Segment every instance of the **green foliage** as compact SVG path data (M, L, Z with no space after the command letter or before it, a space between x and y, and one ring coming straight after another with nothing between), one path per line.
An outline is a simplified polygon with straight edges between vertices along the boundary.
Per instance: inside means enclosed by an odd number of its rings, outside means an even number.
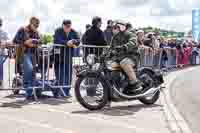
M43 34L42 36L41 34L41 39L43 44L46 44L53 43L53 36L49 34Z
M184 35L184 33L182 32L170 31L158 28L156 28L148 26L149 27L139 28L143 30L144 30L145 33L152 32L153 32L158 35L165 37L183 37Z

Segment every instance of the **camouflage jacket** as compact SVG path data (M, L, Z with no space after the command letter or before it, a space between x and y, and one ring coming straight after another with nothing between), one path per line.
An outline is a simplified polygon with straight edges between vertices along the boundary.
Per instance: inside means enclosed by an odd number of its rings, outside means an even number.
M127 32L121 32L113 36L111 43L111 49L114 50L115 50L115 47L120 46L122 46L122 48L117 51L117 54L112 57L112 59L121 61L122 59L127 57L132 59L134 60L138 60L138 46L136 42L136 35L135 33L126 31Z

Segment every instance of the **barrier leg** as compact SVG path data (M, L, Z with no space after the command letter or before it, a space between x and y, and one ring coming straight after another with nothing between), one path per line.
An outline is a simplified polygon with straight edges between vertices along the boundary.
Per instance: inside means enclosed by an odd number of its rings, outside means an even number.
M66 93L64 91L63 87L60 87L60 92L64 95L62 96L66 97Z
M36 94L37 89L35 88L33 88L33 94L35 101L38 101L37 92Z

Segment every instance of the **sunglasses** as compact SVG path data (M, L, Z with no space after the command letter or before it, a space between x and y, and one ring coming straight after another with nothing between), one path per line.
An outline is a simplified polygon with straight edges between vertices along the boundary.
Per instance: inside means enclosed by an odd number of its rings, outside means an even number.
M33 23L33 25L36 29L37 28L39 27L39 23Z

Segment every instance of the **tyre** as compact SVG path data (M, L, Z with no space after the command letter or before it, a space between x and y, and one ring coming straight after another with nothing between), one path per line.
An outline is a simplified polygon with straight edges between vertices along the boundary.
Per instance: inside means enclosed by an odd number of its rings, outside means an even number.
M17 77L16 76L13 80L12 87L13 89L17 88L19 89L19 88L23 86L23 83L21 82L23 82L21 78ZM13 94L16 95L18 95L20 91L21 90L19 90L15 89L17 90L13 90Z
M158 91L153 95L155 96L147 97L146 97L139 99L139 101L146 105L151 105L156 103L159 98L160 94L160 91Z
M152 104L156 103L160 96L160 90L158 91L152 96L144 97L139 99L139 101L143 103L144 104L148 105L152 105ZM156 84L155 77L154 78L153 73L149 71L144 71L139 75L145 75L143 74L149 75L147 76L151 79L147 81L149 82L148 85L150 85L149 88L155 87L159 87L154 85Z
M96 76L94 75L89 75L91 76L83 77L79 77L76 82L75 87L75 95L78 102L85 108L89 110L99 110L103 108L108 102L108 90L105 84L105 82L104 80L100 78L96 78ZM97 91L94 91L95 90Z

